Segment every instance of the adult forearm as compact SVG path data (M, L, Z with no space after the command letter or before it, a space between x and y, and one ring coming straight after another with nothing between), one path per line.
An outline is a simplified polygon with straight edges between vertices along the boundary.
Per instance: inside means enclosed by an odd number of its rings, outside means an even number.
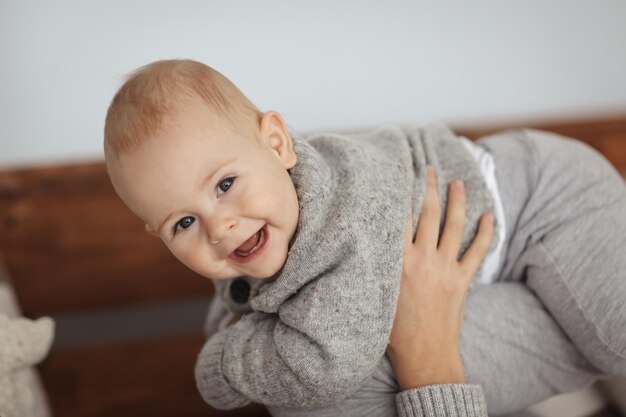
M465 383L464 369L460 353L457 347L453 349L417 349L413 351L405 351L399 352L389 349L387 353L396 373L396 378L401 389L403 390L421 387L434 384L455 383Z

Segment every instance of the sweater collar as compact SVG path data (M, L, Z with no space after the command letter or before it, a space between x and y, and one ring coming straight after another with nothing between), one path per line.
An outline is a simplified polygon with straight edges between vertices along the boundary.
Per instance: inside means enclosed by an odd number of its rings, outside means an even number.
M332 189L332 169L319 150L314 147L308 142L315 138L305 139L296 135L292 135L294 150L297 156L297 162L292 168L288 170L294 185L298 199L299 207L299 214L297 227L289 244L289 250L286 262L281 269L270 278L255 280L259 295L253 298L250 303L267 312L275 312L280 304L277 300L283 300L289 295L293 294L302 286L307 267L308 254L312 246L311 237L317 235L316 230L321 227L324 223L320 218L326 211L324 206L320 211L319 203L327 201ZM279 278L281 285L273 285ZM315 199L319 204L308 204Z
M294 146L294 150L297 156L297 161L293 168L288 170L295 187L300 207L300 214L302 214L304 204L310 201L321 193L330 191L330 181L332 177L331 169L327 162L320 154L318 150L308 143L306 139L293 134L292 138Z

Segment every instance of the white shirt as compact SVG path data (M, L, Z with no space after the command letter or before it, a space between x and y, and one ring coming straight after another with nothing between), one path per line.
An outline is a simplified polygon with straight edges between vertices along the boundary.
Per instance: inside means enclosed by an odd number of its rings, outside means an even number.
M495 166L492 155L483 147L475 143L464 137L460 137L462 142L474 157L477 161L483 174L487 187L494 199L495 207L495 217L500 227L498 232L499 242L494 251L487 255L484 261L483 272L482 276L478 277L480 284L488 284L493 282L498 279L500 260L502 255L506 231L505 218L503 208L495 175Z

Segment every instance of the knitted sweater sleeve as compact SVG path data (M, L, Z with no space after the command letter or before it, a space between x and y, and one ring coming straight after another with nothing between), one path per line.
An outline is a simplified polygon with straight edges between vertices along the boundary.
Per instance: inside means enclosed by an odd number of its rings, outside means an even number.
M327 280L321 279L317 283L325 286L311 285L301 289L296 296L282 304L278 313L254 311L245 315L235 324L218 332L206 342L196 361L195 374L199 391L206 402L217 409L231 409L241 407L253 402L269 405L299 407L324 405L338 402L356 391L373 371L384 352L387 340L389 318L382 315L382 306L392 304L386 297L390 292L383 287L368 299L370 305L376 305L371 310L354 308L348 311L346 297L358 297L365 300L364 289L356 287L351 290L328 292L320 288L341 280L340 275ZM324 302L323 295L332 294L334 302Z
M438 384L402 391L396 395L396 405L399 417L445 417L449 416L470 417L487 417L487 410L483 391L481 386L477 385L461 384Z

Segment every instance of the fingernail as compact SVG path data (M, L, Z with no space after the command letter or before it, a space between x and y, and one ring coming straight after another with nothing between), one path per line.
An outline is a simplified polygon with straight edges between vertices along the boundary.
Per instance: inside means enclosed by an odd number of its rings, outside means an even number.
M431 165L427 165L427 175L431 178L433 177L435 173L433 167Z
M487 214L486 212L484 216L485 220L485 221L489 222L493 222L493 217L492 213L488 212Z
M462 181L460 180L454 180L453 182L452 180L452 185L456 190L460 191L464 191L464 185Z

